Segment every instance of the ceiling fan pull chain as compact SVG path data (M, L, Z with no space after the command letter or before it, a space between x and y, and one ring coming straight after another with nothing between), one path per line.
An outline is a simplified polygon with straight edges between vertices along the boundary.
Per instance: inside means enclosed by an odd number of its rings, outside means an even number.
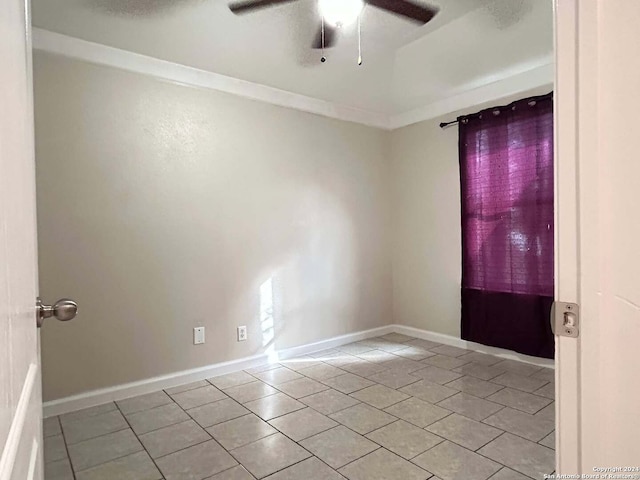
M358 65L362 65L362 58L361 37L361 15L359 15L358 18Z
M322 63L326 62L325 51L325 26L324 17L325 16L321 15L321 34L322 54L321 61Z

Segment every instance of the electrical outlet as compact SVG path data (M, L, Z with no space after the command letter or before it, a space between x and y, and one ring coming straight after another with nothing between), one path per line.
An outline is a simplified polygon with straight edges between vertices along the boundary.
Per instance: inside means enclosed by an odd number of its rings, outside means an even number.
M248 337L247 334L247 327L245 326L238 326L237 329L237 342L246 341Z
M195 327L193 332L194 336L193 341L194 345L204 344L205 342L205 327Z

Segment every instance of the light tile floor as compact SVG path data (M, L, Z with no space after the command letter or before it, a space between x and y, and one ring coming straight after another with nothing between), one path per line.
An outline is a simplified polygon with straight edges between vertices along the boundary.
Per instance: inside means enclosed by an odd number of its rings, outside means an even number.
M397 334L390 334L314 354L161 391L44 420L46 480L246 480L267 478L271 480L476 480L541 479L555 470L553 399L555 394L551 370Z

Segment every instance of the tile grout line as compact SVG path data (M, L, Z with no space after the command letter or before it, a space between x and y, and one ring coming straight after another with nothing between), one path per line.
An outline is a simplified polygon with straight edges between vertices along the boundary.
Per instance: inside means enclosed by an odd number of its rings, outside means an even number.
M361 434L357 432L348 426L343 424L339 424L339 425L318 433L310 436L302 440L306 440L308 439L339 427L343 427L355 434L362 437L371 442L378 447L372 451L360 456L353 460L337 468L329 466L331 468L335 471L339 473L339 469L346 467L346 466L355 462L381 449L382 449L400 458L404 458L397 454L391 451L387 448L371 439L365 436L379 429L375 429L370 432L366 434ZM379 428L380 429L397 422L402 419L396 419L396 421L390 423ZM421 467L417 465L416 466L420 469L427 471ZM314 457L319 458L314 454L312 454ZM439 442L439 444L443 442ZM303 449L302 445L300 445ZM420 455L422 454L417 454ZM411 460L406 460L409 461Z
M174 454L202 444L216 439L210 438L205 440L204 440L182 448L176 450L157 457L155 460L153 457L151 457L153 461L161 459ZM223 448L225 448L220 445L216 440L216 443L222 447Z
M114 433L118 433L127 430L131 430L132 434L136 437L136 439L140 444L143 450L140 450L116 457L100 463L91 466L81 470L76 471L75 467L71 461L70 462L74 476L74 477L78 474L92 469L113 461L121 459L135 454L144 451L148 454L153 462L153 459L148 452L140 440L138 436L133 430L129 424L126 418L117 405L116 406L116 410L112 410L114 411L118 410L125 420L129 426L125 428L111 432L106 433L98 436L89 438L80 442L71 445L77 445L84 442L94 440ZM157 470L161 473L159 469Z
M501 428L495 427L489 424L484 423L484 421L481 421L482 424L485 425L495 428L502 431L502 434L497 437L489 442L488 442L478 449L482 448L488 444L492 442L491 441L495 440L501 436L505 433L515 436L523 440L525 440L529 442L549 449L555 451L555 450L540 444L539 442L523 437L522 436L512 432L508 430L505 430ZM543 439L554 431L556 430L554 429L553 431L543 437Z
M534 441L512 432L492 425L485 422L486 419L491 417L502 411L506 408L511 408L517 411L534 417L535 415L512 408L514 407L505 406L501 405L502 408L481 420L478 420L467 416L459 412L452 411L451 414L424 427L425 429L430 426L437 422L445 419L453 414L459 415L465 418L499 430L503 433L508 433L515 436L532 443L537 444L544 447L549 448L544 445L540 444L539 441ZM466 449L475 452L478 450L472 450L452 440L446 439ZM492 441L502 436L502 434L483 445L481 448L485 446ZM543 437L540 441L555 431L555 427L554 429Z
M213 437L206 429L212 427L204 427L195 420L189 413L189 412L176 402L171 395L167 394L174 404L178 406L189 418L189 420L186 420L169 425L153 430L153 432L172 426L176 425L180 423L184 423L188 421L192 421L207 434L210 438L194 444L157 457L159 459L175 453L183 451L187 449L207 442L213 440L219 445L226 451L227 451L220 443L216 441ZM164 476L162 472L158 466L155 459L152 457L146 448L143 443L133 429L129 426L133 433L136 437L142 446L144 451L147 453L160 472ZM218 402L226 399L220 399L218 400L193 407L196 408ZM129 425L129 423L125 415L123 415L116 402L116 407L121 413L127 422ZM153 407L152 409L144 410L142 411L147 411L158 407ZM203 387L198 387L193 389L194 390L198 388L202 388ZM241 416L245 416L250 414L246 414ZM147 434L152 432L144 432ZM165 406L170 404L165 404ZM240 418L239 416L235 418ZM233 418L229 420L234 420ZM165 394L167 393L163 391ZM213 386L216 388L218 387ZM191 390L186 390L189 391ZM179 392L182 393L184 392ZM226 397L229 398L231 397ZM225 422L220 422L223 423ZM119 457L122 458L124 457ZM104 462L107 463L109 462Z
M81 470L77 470L77 474L81 474L88 471L114 461L122 459L136 454L145 451L143 446L143 449L123 455L115 457L109 460L91 466Z
M315 457L313 453L309 451L297 442L293 440L285 434L276 428L272 426L277 432L266 436L254 441L248 443L242 446L236 448L232 450L229 450L222 446L228 454L230 454L238 464L242 466L253 475L249 469L242 464L242 463L233 453L234 450L237 450L261 441L265 439L279 434L283 436L294 443L301 448L310 455L310 456L296 462L292 464L270 473L264 477L260 478L265 478L269 476L274 475L279 472L294 465L296 465L310 458Z
M526 440L532 443L538 444L544 447L549 448L539 443L545 438L555 431L555 420L554 423L554 429L550 432L544 435L541 440L537 441L532 440L528 438L522 436L516 433L495 426L485 422L489 418L501 412L507 408L511 408L516 411L531 416L532 418L536 416L533 414L528 414L527 412L523 412L519 410L506 406L505 406L493 414L490 415L484 419L478 422L483 424L489 426L518 437L522 439ZM556 451L555 449L551 449L552 450Z
M459 390L457 393L436 403L440 403L458 394L463 393L466 395L474 397L475 399L482 400L502 406L501 410L506 407L514 409L530 415L535 415L543 409L547 407L556 400L536 395L537 397L549 400L549 403L537 410L533 414L525 411L513 406L500 403L498 401L490 400L489 397L501 392L507 388L511 388L512 390L516 390L517 392L522 393L534 395L534 394L510 387L503 387L503 388L493 393L486 397L479 397L465 391Z
M423 428L418 426L400 418L384 410L369 404L358 399L354 397L350 397L359 401L359 403L336 411L329 414L324 414L320 412L316 412L322 415L335 421L331 416L360 404L363 404L380 411L393 417L396 419L388 424L382 426L376 429L371 430L371 431L364 434L357 432L348 426L338 421L337 420L338 425L320 432L318 432L303 439L301 441L308 439L326 432L336 428L343 427L357 435L362 437L371 442L378 447L372 451L363 455L362 455L355 459L341 466L337 469L333 468L334 467L328 466L339 474L340 474L339 469L341 469L379 450L379 449L383 449L393 455L408 461L410 461L391 451L382 445L379 444L373 440L366 436L375 431L379 430L399 421L404 421L411 425L415 426L417 428ZM352 393L357 393L357 392L376 385L372 385L371 386L360 389L350 393L351 394L346 394L330 386L329 385L330 389L334 390L347 396L351 396ZM294 440L289 437L283 432L279 430L274 426L280 433L298 445L302 448L304 447ZM392 404L384 408L389 408L392 406L414 397L409 394L409 397L398 402ZM377 385L382 385L379 383L369 379L367 377L363 377L356 374L351 374L366 379L372 381ZM432 448L442 443L446 440L439 436L435 435L442 440L437 444L430 448ZM418 468L428 473L432 473L423 469L420 466L413 464ZM429 450L428 449L423 452L413 457L414 458ZM394 389L385 385L384 386L393 390L398 391L398 389ZM314 408L307 405L307 408L311 408L312 410L316 411ZM313 457L318 458L315 454L311 453ZM417 381L419 381L423 379L417 378ZM405 386L407 386L417 382L412 383ZM449 416L454 412L450 412ZM321 383L323 381L317 380ZM367 361L364 358L363 361ZM351 373L350 371L345 373ZM306 398L305 396L300 398ZM294 414L295 412L289 412ZM309 376L305 378L310 378ZM321 391L317 393L322 393ZM403 391L399 393L404 393ZM310 396L315 394L311 394ZM318 459L321 461L323 460ZM386 352L389 353L391 352ZM334 367L337 368L339 367ZM382 372L377 372L380 373ZM267 422L268 423L271 421Z
M402 420L418 428L425 429L429 426L450 416L454 413L458 413L457 414L476 422L481 423L485 425L487 425L493 428L496 428L502 432L502 433L495 438L491 440L477 449L475 450L468 449L462 445L460 445L453 441L445 438L443 441L449 441L460 446L461 447L466 449L474 453L475 453L486 445L492 441L498 438L503 435L505 431L484 423L484 420L489 417L498 413L507 407L503 405L502 404L500 409L488 416L484 419L479 421L475 419L471 418L459 413L455 412L452 411L444 417L433 422L424 427L414 424L409 421L396 417L396 419L393 423L397 422L398 420ZM387 409L410 398L417 398L409 394L409 398L401 400L388 406L381 409L372 405L368 404L367 402L363 402L359 400L362 403L379 410L383 412L384 413L389 414L395 417L396 416L386 411L386 409ZM400 388L404 388L404 387L412 385L415 383L424 379L417 377L417 381L410 384L405 385L401 387L397 388L390 387L386 385L384 385L374 381L375 380L370 380L370 378L360 376L356 374L352 374L358 376L367 380L372 381L379 385L382 385L393 390L398 391L401 393L406 393L400 391ZM459 391L455 394L454 394L446 398L449 398L454 395L458 393L464 393L473 397L480 400L485 400L489 402L492 402L490 400L486 400L486 398L478 397L469 393L463 391ZM326 415L320 412L317 412L322 415L332 419L333 420L330 415L333 415L349 408L351 408L354 406L350 406L343 409L341 409L332 413L328 415ZM267 421L266 422L270 424L270 421L295 412L300 410L302 409L299 409L294 411L272 418ZM477 379L483 381L484 381L488 383L492 383L494 385L502 387L499 391L500 391L507 387L507 386L496 384L487 380ZM310 379L316 381L325 385L321 380L314 379L310 377L306 377L302 371L301 376L302 374L305 378ZM357 392L367 388L369 388L370 387L365 387L363 388L345 395L349 396L353 393L357 393ZM508 432L525 440L530 441L532 440L527 439L511 432ZM340 393L344 394L344 392L340 392L334 388L329 385L328 386L332 389L337 391ZM366 438L369 438L365 436L368 434L363 435L358 433L359 432L353 432ZM346 428L348 428L351 430L349 427L339 422L338 423ZM296 379L288 382L284 382L282 385L288 383L292 381L300 380L301 379ZM493 378L496 378L501 375L505 373L514 373L512 372L505 372ZM302 399L306 397L305 395L305 397L301 397L298 399L293 399L299 401ZM305 404L307 408L310 408L315 411L315 409ZM429 449L424 452L413 457L414 458L431 449ZM278 431L288 438L291 438L284 434L285 433ZM439 368L443 368L436 365L427 365L430 366L435 366ZM459 379L455 379L447 383L451 383ZM305 369L301 369L295 372L298 373ZM269 385L274 388L278 389L277 386ZM380 445L380 448L385 448L385 450L389 450L384 447ZM380 429L383 428L389 425L386 425L379 428ZM299 443L294 440L290 439L292 441L296 443ZM551 382L548 382L543 385L544 386L546 385ZM288 396L290 396L285 393L287 392L281 392ZM448 384L444 384L440 386L445 386ZM316 433L318 434L322 433L325 431L321 432ZM409 376L412 372L408 372ZM357 400L358 400L357 398L353 397L351 397ZM436 404L431 404L437 406L438 406L436 402ZM378 374L377 373L372 375L374 376ZM523 392L526 393L533 393L531 392ZM392 352L385 352L387 353L391 353L392 355ZM469 362L466 364L472 363L474 362ZM315 394L311 394L307 396L310 396ZM498 405L495 401L491 403L495 403ZM374 431L379 430L377 429L372 430ZM439 442L438 446L441 443L443 442ZM339 375L335 375L338 376L343 375L341 374ZM514 390L519 390L520 392L519 388ZM328 429L324 431L332 430ZM533 442L531 443L536 443L537 445L537 442ZM443 399L442 401L446 400L447 399ZM321 361L320 363L325 363ZM495 462L499 464L501 463L497 462ZM340 368L338 367L333 367L336 368ZM347 373L351 373L349 372L344 372ZM336 378L334 377L329 377L332 378ZM434 447L437 446L437 445L434 445ZM373 351L375 350L371 350L369 351ZM377 351L381 351L383 350L379 350ZM457 357L453 357L451 358L455 358ZM306 368L310 368L312 367L308 367ZM387 370L391 370L393 369L389 369ZM453 387L449 387L447 388L451 388ZM323 392L319 392L317 393L321 393ZM420 399L418 398L418 400L422 400ZM429 403L431 402L427 402L425 403ZM443 408L445 407L441 407L439 408ZM528 412L524 412L522 413L526 413ZM428 433L432 433L434 432L430 432ZM262 381L265 383L267 382ZM440 438L442 437L437 436ZM444 369L447 370L449 369ZM458 373L460 372L455 372ZM461 378L463 377L458 377ZM376 385L371 385L374 386ZM493 392L496 393L498 392ZM372 432L367 432L370 433ZM540 445L543 446L545 445ZM394 452L389 452L392 453ZM361 458L363 457L358 457ZM358 459L354 460L355 461ZM491 460L494 461L496 460ZM344 467L339 467L342 468Z
M309 452L305 449L306 452L310 454L310 456L296 462L290 465L286 466L271 473L263 477L259 477L262 479L267 478L280 472L288 468L292 467L301 463L311 458L318 458L310 452ZM253 476L249 469L246 468L242 463L238 461L238 459L234 456L233 458L241 465ZM305 447L299 446L303 449ZM232 456L231 452L229 452ZM203 479L206 480L208 479Z
M339 469L345 468L347 466L367 456L376 452L381 449L410 463L420 469L435 476L433 473L414 463L412 459L417 457L446 441L446 439L442 439L442 437L437 436L443 440L423 452L420 453L408 460L385 447L372 440L366 436L374 431L368 433L364 435L358 433L351 429L345 425L341 425L348 429L354 433L363 437L375 444L378 448L355 459L342 466L335 470L339 473ZM383 428L391 424L388 424L379 428ZM399 419L395 421L402 420L403 419Z
M472 451L468 449L467 450L495 463L502 466L504 468L508 468L517 472L529 478L533 478L528 475L521 472L507 465L502 464L502 463L483 454L477 451ZM488 442L485 446L489 444L510 432L503 431L503 433L494 439L490 442ZM530 443L534 443L536 442L532 442ZM484 448L484 445L483 447L480 448ZM456 442L451 442L454 443ZM461 447L464 448L466 447Z
M473 453L475 453L499 465L503 468L508 468L508 467L500 463L477 452L477 450L479 450L490 443L499 438L507 432L503 430L498 428L502 433L496 437L480 447L474 451L475 450L468 449L464 446L460 445L453 441L445 438L443 441L448 441L461 447ZM402 419L401 420L407 421L407 423L411 424L419 428L425 429L429 426L452 415L453 413L457 413L458 412L451 412L446 416L441 419L435 421L425 427L420 427L417 425L411 423L406 420ZM419 456L444 442L440 442L436 445L435 445L429 449L415 456L410 460L408 461L411 461L418 456ZM476 420L459 413L458 414L464 417L482 424L488 425L483 422L484 419L480 421ZM461 391L457 392L460 393L465 393L477 399L481 400L485 400L486 399L479 397L475 397L477 396ZM507 407L503 405L502 405L500 409L492 414L486 417L485 419L503 410ZM392 406L402 402L403 400L399 401L401 402L397 402L385 408L389 408ZM532 442L528 439L524 439L523 437L518 437L523 439L535 444L539 444L536 442ZM354 460L351 462L348 463L352 463L364 457L359 457L358 459ZM506 373L514 373L512 372L503 372L505 373L496 376L495 378ZM499 391L504 390L502 389L507 388L507 386L502 386L502 387ZM390 413L383 409L379 409L382 411L386 413ZM384 448L385 450L389 450L384 447L385 446L380 446L380 448ZM348 465L347 464L339 468L343 468ZM548 382L543 385L544 386L546 385L551 382ZM501 405L496 402L492 402L492 403L496 403L497 405ZM455 379L450 382L447 383L450 383L454 381L458 379ZM342 425L346 427L344 428L349 428L348 426L344 425ZM361 435L363 436L368 439L369 438L365 436L367 435ZM534 394L531 392L523 392L525 393L529 393ZM489 383L493 383L486 380L484 380ZM392 389L398 391L400 390L398 389ZM414 398L416 397L410 396L410 398ZM516 390L521 391L521 390L513 388ZM369 405L375 408L378 408L371 405ZM490 400L486 400L486 401L491 402ZM414 383L407 385L408 386L413 384ZM440 386L445 386L446 384L442 385ZM437 406L439 405L435 404L433 405ZM357 434L359 433L357 432L353 432ZM443 399L442 401L446 400L447 399ZM403 387L405 386L401 387L399 388L405 388ZM385 426L381 427L379 428L385 428L383 427ZM513 434L513 435L518 436L518 435ZM459 372L454 372L457 373L461 373ZM412 373L408 373L409 375ZM498 385L500 384L496 384L494 385ZM439 408L443 408L445 407L441 407ZM524 412L522 413L526 413L528 412ZM432 433L434 432L430 432L428 433ZM546 407L541 407L543 408L547 407L545 406ZM543 446L544 448L544 445L540 445ZM509 433L513 433L509 432L507 433ZM412 462L412 463L416 464L413 462ZM468 362L471 363L473 362ZM429 365L432 366L434 365ZM440 368L442 367L437 367ZM449 369L444 369L447 370ZM533 372L536 373L538 372ZM529 376L524 376L527 377ZM463 377L458 377L461 378ZM390 388L392 387L387 387ZM405 392L400 392L403 393ZM496 393L498 392L493 392ZM458 393L454 394L455 395ZM446 397L449 398L451 397ZM426 402L429 403L431 402ZM349 408L351 407L346 407ZM497 427L492 427L495 428ZM374 452L369 452L372 453ZM389 452L392 453L394 452Z
M473 454L475 454L500 466L501 468L491 476L496 474L503 468L510 468L505 465L495 460L485 456L475 451L469 449L463 446L458 444L451 440L445 438L444 441L447 442L447 441ZM429 449L422 453L418 455L419 456L424 454L436 447L440 445L445 442L440 442L439 444L435 445ZM504 432L490 442L487 443L490 443L504 435ZM410 461L415 464L413 461L417 456L410 460Z
M200 424L190 415L188 411L184 409L178 403L178 405L192 420L210 436L212 440L213 440L228 454L232 457L237 464L224 471L227 471L231 469L236 467L237 465L241 465L245 470L249 471L249 469L238 460L232 452L232 450L236 450L238 448L242 448L253 443L255 443L271 436L275 435L279 433L288 438L286 435L276 428L272 426L269 422L265 420L254 412L247 408L240 402L228 396L227 398L229 398L245 408L249 413L230 419L212 425L208 427L205 427ZM216 438L205 429L212 428L218 425L235 420L242 418L250 415L254 415L262 421L266 423L276 430L277 433L274 433L261 438L243 445L231 450L226 448L226 447L215 439ZM204 443L209 440L204 441L199 443L174 452L172 452L164 456L166 456L187 449L200 444ZM306 451L312 456L315 456L309 452L296 442L294 442ZM257 381L261 381L263 383L268 384L260 379L254 377ZM276 394L271 394L260 398L266 398ZM225 399L220 399L220 400L208 403L208 404L215 403ZM223 389L218 389L222 392L226 394ZM310 458L308 457L295 464ZM219 472L213 475L217 475L224 472ZM277 473L276 471L272 473L268 475L271 475ZM236 386L240 386L245 384L234 385ZM252 376L249 372L244 372ZM249 401L245 403L249 403L254 400ZM213 387L218 388L214 384ZM227 388L233 388L233 386ZM197 406L192 408L198 408ZM290 465L284 468L288 468ZM293 412L298 411L297 409ZM206 380L210 383L208 379ZM251 383L250 381L246 383ZM202 405L207 405L206 403ZM288 413L293 413L292 411ZM277 416L273 418L278 418ZM157 458L162 458L161 456ZM292 441L294 440L289 439ZM260 399L255 399L258 400Z
M361 456L346 464L338 468L342 468L349 464L354 462L362 458L367 455L376 451L381 448L385 450L394 455L398 455L390 451L383 446L370 439L364 435L357 432L348 427L348 426L336 421L329 416L355 406L355 405L350 406L332 413L333 414L326 415L305 404L305 407L315 411L321 415L330 419L338 424L335 426L309 436L305 438L300 440L301 441L308 439L326 432L339 427L343 427L347 429L355 434L364 438L376 445L378 448L366 454ZM242 448L257 442L261 441L270 436L276 435L278 433L282 435L310 454L312 456L306 458L302 460L270 474L268 475L273 475L278 472L297 464L312 457L317 458L321 461L317 456L308 450L297 441L288 436L288 435L280 430L275 426L270 423L271 421L289 414L297 412L305 408L302 408L301 409L295 410L279 416L266 420L259 416L253 412L251 412L263 421L268 424L278 432L248 443L244 445L236 448ZM232 450L229 450L222 446L227 452L233 456L236 461L241 464L241 462L233 455ZM380 409L377 409L392 416L397 419L390 423L394 423L401 419L393 415ZM334 471L340 474L337 469L334 468L329 465L326 465ZM360 404L363 403L373 408L377 408L370 405L365 402L359 401ZM305 376L305 378L311 378L306 376ZM420 469L422 467L416 466ZM317 393L322 393L321 391ZM300 398L305 398L304 396ZM220 423L225 423L224 421ZM315 394L311 394L310 396ZM384 425L386 426L390 424ZM379 428L383 428L383 426ZM401 458L403 457L398 456ZM340 393L345 394L341 392ZM296 380L291 380L294 381ZM289 382L284 382L287 383ZM273 387L276 388L278 387ZM369 387L364 387L367 388ZM265 398L267 397L262 397ZM372 432L367 432L370 433ZM441 443L443 442L438 442ZM235 450L237 449L232 449Z
M73 443L71 443L67 444L66 437L65 438L65 444L69 446L74 446L89 441L106 436L111 434L120 432L124 430L126 430L130 427L124 427L119 429L104 433L84 439L80 441ZM73 421L73 423L81 421L86 420L86 419L80 419L82 420L77 420ZM114 410L110 412L105 412L107 413L111 413L116 410ZM93 417L87 417L87 420L88 419ZM61 426L62 430L64 427ZM100 415L95 415L98 416Z
M176 425L184 422L188 420L179 420L169 424L161 426L145 432L138 434L133 428L125 414L122 414L126 421L136 437L147 434L152 433L167 427ZM151 408L149 409L136 412L129 415L134 415L140 413L149 412L153 410L165 407L172 405L176 405L182 412L186 413L176 402L171 399L173 402Z
M129 421L116 402L114 402L117 409L123 417L131 430L136 439L142 447L143 451L147 454L149 458L152 462L163 479L165 477L160 468L157 464L155 460L148 451L143 443L130 424ZM167 394L167 395L173 402L173 399ZM107 463L109 462L104 462Z
M502 464L481 454L476 452L505 434L506 432L522 439L548 449L553 450L537 442L534 442L530 440L513 433L505 431L486 423L483 421L510 406L500 404L500 403L489 400L485 397L478 397L462 390L458 390L453 394L435 403L432 403L410 394L401 390L403 388L408 387L422 381L428 382L426 379L416 376L416 381L396 388L385 385L371 379L370 377L387 372L393 372L393 368L384 367L385 362L375 363L341 350L338 347L337 352L354 357L356 363L360 363L360 361L383 367L384 370L369 375L369 377L354 373L348 370L343 370L341 367L332 365L322 360L318 360L318 365L325 365L337 369L341 372L336 375L322 379L318 379L306 376L304 372L305 369L312 368L317 365L314 365L297 370L290 369L285 365L279 363L270 370L277 368L285 368L287 371L295 373L301 376L301 378L297 378L280 384L278 386L270 384L250 373L245 370L238 371L243 372L255 379L247 382L229 386L224 389L218 387L211 382L211 379L205 379L206 382L211 385L226 396L225 398L206 403L192 407L192 409L211 404L227 399L229 399L246 409L247 413L224 421L216 423L208 427L205 427L198 423L190 413L174 400L172 396L165 391L163 392L170 398L171 402L166 404L157 406L143 411L147 411L174 404L183 412L210 437L209 439L164 455L157 458L162 458L168 455L179 452L206 442L212 440L216 442L223 450L229 454L244 468L246 468L228 449L215 440L215 437L206 430L206 428L212 428L218 425L238 419L249 415L253 415L260 419L260 421L265 423L275 429L275 431L292 442L311 456L269 474L272 475L285 469L291 467L311 458L315 458L325 465L327 464L323 461L311 452L310 452L297 441L293 439L273 425L270 422L284 416L298 412L306 408L308 408L322 416L328 418L337 423L337 425L328 429L315 433L299 441L303 441L341 426L355 434L371 442L378 447L375 450L357 458L338 468L343 468L351 464L380 449L409 462L418 468L422 469L423 468L413 462L413 459L425 453L446 441L448 441L456 445L491 461L501 466L501 468L510 468ZM481 446L474 451L463 446L457 444L453 441L442 437L427 430L426 429L431 425L447 418L457 412L454 412L447 409L444 409L450 412L445 416L423 427L416 425L409 421L398 417L385 410L412 398L415 398L426 403L441 408L445 408L437 404L460 393L464 393L480 400L484 400L501 406L499 410L493 413L482 420L470 419L470 420L495 428L503 433ZM365 434L361 434L329 416L333 415L353 407L353 405L337 410L329 414L325 414L306 404L303 400L308 397L325 392L328 390L332 390L351 399L360 402L355 405L362 404L375 409L383 413L391 416L396 419L390 423L374 429ZM387 448L370 439L367 435L391 425L399 421L403 421L420 429L424 430L440 439L440 442L421 453L414 456L410 459L407 459L391 451ZM266 398L277 394L279 393L297 402L303 406L292 411L281 414L267 420L264 419L245 406L248 403ZM352 395L357 393L365 389L378 385L391 389L394 391L408 396L408 397L381 408L375 406L362 401ZM268 386L276 390L276 393L268 395L242 403L234 398L227 394L225 390L239 386L245 385L254 381L259 381ZM318 383L329 388L324 390L297 398L291 396L278 388L279 386L302 379L307 379ZM323 382L329 381L337 377L348 374L353 375L359 378L374 383L371 385L357 389L349 393L345 393ZM524 378L528 378L540 372L542 369L537 370L528 375L523 375L510 371L506 371L488 380L480 379L471 375L474 378L501 387L501 389L488 396L490 396L501 391L505 388L512 388L517 391L530 394L550 401L550 403L539 409L533 414L511 407L509 407L533 417L542 410L552 403L553 399L539 395L534 392L528 392L512 387L491 382L490 380L506 373L510 373L521 376ZM406 348L419 348L434 354L426 348L408 344L414 339L410 339L403 342L397 342L389 340L390 342L407 344L405 347L392 351L388 351L376 348L360 353L366 353L376 351L394 355L399 359L409 361L416 361L410 358L404 357L393 353ZM123 417L125 421L140 444L142 448L152 460L157 469L162 474L155 460L151 456L137 434L133 429L127 418L122 412L119 406L114 402L116 409ZM159 428L144 433L146 434L155 432L163 428L167 428L182 423L182 421L169 424ZM58 418L61 428L69 462L71 464L68 447L60 419ZM262 440L277 433L273 433L259 439L238 447L233 450L240 448ZM444 384L435 383L437 385L448 388L447 384L451 383L463 377L458 377L458 378L450 381ZM178 393L182 393L204 387L202 386L196 386ZM419 361L426 368L430 366L441 368L437 366ZM547 386L553 382L547 381L535 391ZM117 431L104 434L87 440L107 435L111 433L115 433L122 430L117 430ZM411 372L407 372L400 369L399 372L411 376ZM541 441L556 430L554 429L542 438ZM335 469L329 465L327 466L339 474L338 469ZM75 479L75 470L72 464L72 472ZM455 368L475 363L473 361ZM236 467L235 465L223 471L223 472ZM471 418L459 413L457 414L467 418ZM387 362L393 362L395 359L387 360ZM466 374L454 371L455 373L459 373L463 376ZM118 458L122 458L133 454L129 454ZM103 462L103 463L96 465L97 466L109 462ZM454 370L445 369L444 370L452 371ZM545 380L543 379L536 378L539 380ZM216 474L223 473L221 472L217 472ZM431 472L424 470L430 474ZM420 370L419 368L414 371ZM481 364L475 364L482 366ZM231 372L232 374L237 372Z
M243 415L206 427L203 426L199 423L189 414L188 410L186 410L180 405L171 397L172 401L186 414L188 415L189 419L178 423L183 423L187 421L192 421L210 437L210 438L185 447L168 453L164 455L157 457L157 459L160 459L176 453L177 453L213 440L218 445L227 453L231 454L231 452L227 449L212 436L207 430L207 428L211 428L217 425L241 418L250 415L255 415L255 413L247 409L250 412ZM149 453L144 445L139 439L138 435L134 433L142 445L144 449L162 474L162 472L157 465L156 460ZM236 400L230 397L225 398L193 407L192 409L211 404L227 399ZM177 425L177 424L168 425L159 429L153 430L156 431L170 426ZM233 457L237 464L241 465L245 468L244 466ZM224 471L230 470L238 465L235 465ZM223 391L214 385L213 386L219 390ZM213 475L216 475L223 472L219 472ZM236 403L242 405L241 403L236 401Z
M57 420L60 427L61 434L63 438L63 442L64 444L67 457L72 474L73 479L76 480L76 476L75 469L72 463L71 458L69 451L69 447L67 443L65 433L64 435L64 430L60 416L56 416ZM43 442L44 444L44 439Z

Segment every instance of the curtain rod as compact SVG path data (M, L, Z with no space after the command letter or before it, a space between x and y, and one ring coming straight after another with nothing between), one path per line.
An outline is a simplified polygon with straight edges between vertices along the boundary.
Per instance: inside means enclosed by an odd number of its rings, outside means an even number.
M444 128L451 125L459 123L459 119L457 119L452 121L446 122L442 122L439 124L440 128Z
M512 108L517 104L523 102L529 102L547 99L549 98L553 99L553 91L543 95L535 96L519 100L513 102L508 105L484 109L483 111L473 114L468 115L460 116L454 120L447 122L442 122L439 124L440 128L445 128L451 125L459 123L463 119L471 118L479 116L486 110L504 110Z

